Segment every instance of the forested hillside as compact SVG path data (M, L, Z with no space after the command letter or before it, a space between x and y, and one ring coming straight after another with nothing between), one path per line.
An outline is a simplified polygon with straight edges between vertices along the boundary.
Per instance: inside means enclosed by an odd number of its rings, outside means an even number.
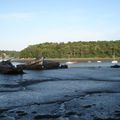
M3 57L4 54L4 57L11 57L18 58L19 56L19 52L17 51L13 51L5 50L7 51L1 50L0 51L0 57Z
M116 40L118 41L99 41L81 42L77 42L59 43L46 43L34 45L31 45L24 49L20 52L20 56L21 58L25 58L32 57L32 58L37 57L41 55L47 58L91 58L98 57L103 58L108 57L110 58L115 54L116 57L120 57L120 40Z

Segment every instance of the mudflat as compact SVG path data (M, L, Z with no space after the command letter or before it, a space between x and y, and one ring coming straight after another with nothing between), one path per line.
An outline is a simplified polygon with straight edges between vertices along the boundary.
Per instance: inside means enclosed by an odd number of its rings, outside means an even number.
M42 120L98 120L120 120L120 76L119 71L120 69L106 68L69 68L71 69L59 70L50 70L41 72L35 71L29 72L25 75L23 75L23 79L12 82L3 83L3 80L0 86L0 120ZM38 76L31 79L26 77L28 74Z

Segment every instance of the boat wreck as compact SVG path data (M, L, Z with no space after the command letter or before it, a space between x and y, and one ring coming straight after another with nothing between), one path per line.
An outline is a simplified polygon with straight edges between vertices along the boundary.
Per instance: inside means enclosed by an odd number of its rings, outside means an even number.
M68 68L68 66L66 65L61 65L59 62L50 60L42 60L44 59L40 60L42 59L36 59L38 60L34 60L24 64L17 65L18 68L29 70L41 70L54 69L64 68Z
M111 68L120 68L120 65L116 64L114 65L112 65Z
M23 74L23 72L24 74L23 69L16 67L12 64L10 60L6 60L5 62L4 60L0 62L0 73L5 74Z

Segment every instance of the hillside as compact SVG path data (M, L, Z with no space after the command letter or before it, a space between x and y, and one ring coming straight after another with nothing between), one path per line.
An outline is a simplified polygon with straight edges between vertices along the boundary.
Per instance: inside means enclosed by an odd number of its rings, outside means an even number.
M112 58L114 54L116 57L120 57L120 40L116 40L118 41L99 41L81 42L77 42L59 43L45 43L41 44L31 45L24 49L20 52L20 58L35 58L39 56L43 56L47 58L97 58L95 57L102 58Z

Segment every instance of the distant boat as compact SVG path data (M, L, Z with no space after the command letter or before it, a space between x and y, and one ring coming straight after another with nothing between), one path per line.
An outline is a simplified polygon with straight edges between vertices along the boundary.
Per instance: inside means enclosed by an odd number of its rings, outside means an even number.
M119 62L115 59L115 51L113 49L113 58L112 63L115 64Z
M88 61L88 63L91 63L91 61Z
M97 62L100 63L102 62L98 60Z
M113 60L112 63L115 64L119 62L117 60Z
M66 62L66 64L77 64L78 62L73 61L70 61Z

